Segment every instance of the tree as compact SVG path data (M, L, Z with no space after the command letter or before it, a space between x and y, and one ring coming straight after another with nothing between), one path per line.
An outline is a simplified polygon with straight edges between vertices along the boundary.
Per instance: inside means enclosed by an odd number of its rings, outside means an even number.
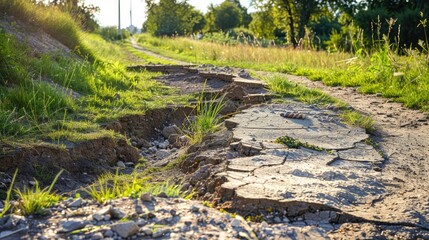
M144 28L150 33L156 36L171 36L176 34L183 35L201 30L204 20L202 13L195 9L185 1L171 0L160 0L158 4L151 0L146 0L148 18L144 24Z
M309 26L310 21L314 18L320 17L325 12L328 10L331 11L335 11L339 9L347 9L348 11L352 11L351 9L355 0L285 0L270 0L266 1L262 0L255 1L255 3L269 6L282 9L284 14L284 18L286 21L289 34L290 41L295 48L298 44L299 39L304 38L305 32L305 28Z
M47 6L51 6L56 7L62 11L68 13L86 30L93 31L98 28L98 24L95 20L95 13L101 9L99 7L92 5L85 5L83 0L52 0L47 3ZM37 0L43 5L44 1Z
M240 9L240 8L234 0L226 0L217 6L212 5L214 4L209 5L208 11L206 15L207 25L206 29L211 32L220 30L225 31L229 30L233 28L238 27L242 24L242 12L244 8ZM246 12L247 14L247 9Z

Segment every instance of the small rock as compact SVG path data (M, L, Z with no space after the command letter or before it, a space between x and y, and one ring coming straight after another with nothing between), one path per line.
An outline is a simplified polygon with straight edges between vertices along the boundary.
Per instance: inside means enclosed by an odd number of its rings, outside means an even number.
M106 214L106 216L105 214L103 218L104 220L105 221L109 221L111 219L111 215L110 214Z
M135 164L132 162L125 162L125 166L128 167L133 167Z
M163 149L160 150L156 152L156 157L158 160L162 160L168 157L172 154L170 151Z
M110 213L111 217L114 219L121 219L125 217L127 215L119 209L115 208L111 208Z
M140 233L141 232L148 236L152 235L152 230L148 227L143 227L140 229Z
M168 140L167 140L159 144L158 143L158 147L161 149L165 149L168 148L168 147L170 144Z
M107 230L106 233L105 231L103 235L105 236L103 237L110 238L108 237L113 237L114 234L112 230L108 229L110 230Z
M234 227L240 227L241 225L241 224L240 220L236 219L233 219L231 222L231 226Z
M200 212L199 211L199 207L198 207L194 205L193 204L190 208L190 211L196 213Z
M118 161L117 164L118 167L121 168L125 168L126 166L123 161Z
M138 225L135 223L131 221L127 221L129 222L122 222L116 223L111 226L111 229L120 235L121 237L126 238L134 235L138 233L139 229Z
M93 234L91 238L91 240L99 240L104 238L103 234L99 232L98 232L94 234Z
M260 228L264 229L269 227L268 223L266 221L262 221L260 225Z
M168 198L168 195L164 192L162 192L158 194L157 197L164 198Z
M152 148L151 146L148 150L149 153L153 154L157 152L157 148L154 146Z
M92 215L92 218L97 221L100 221L104 219L104 216L100 214L96 213Z
M165 127L162 131L163 136L167 139L169 139L170 135L175 134L180 134L181 131L180 130L176 125L173 125Z
M273 219L275 223L280 223L283 221L280 219L281 218L277 216Z
M141 227L147 224L146 220L142 219L140 219L137 221L137 225L140 227Z
M61 229L58 230L58 232L62 233L66 233L79 229L84 228L86 224L84 221L66 221L61 225Z
M78 198L72 202L68 205L68 207L72 207L76 208L81 206L83 201L82 198Z
M245 232L239 232L239 237L242 239L251 239L251 237Z
M150 202L152 201L152 197L150 193L142 193L142 195L140 197L141 200L145 202Z

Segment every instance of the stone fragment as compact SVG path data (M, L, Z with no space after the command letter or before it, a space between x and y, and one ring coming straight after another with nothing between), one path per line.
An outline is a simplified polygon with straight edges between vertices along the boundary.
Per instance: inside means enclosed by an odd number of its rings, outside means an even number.
M125 168L126 166L124 162L122 161L118 161L117 163L117 167L121 168Z
M168 148L168 147L170 144L168 140L166 140L163 142L158 144L158 146L160 149L164 149Z
M110 210L110 214L113 220L114 219L121 219L125 217L127 215L119 209L117 208L111 208Z
M78 198L72 202L67 206L69 207L76 208L81 206L83 201L82 198Z
M75 220L71 221L67 221L62 224L60 229L57 231L60 233L66 233L79 229L84 228L86 224L84 221L78 221Z
M100 232L96 232L98 233L93 234L91 238L91 240L100 240L104 238L103 234Z
M96 213L92 215L92 218L97 221L102 221L104 218L104 216L100 214Z
M129 222L119 222L111 225L111 229L120 235L121 237L126 238L130 237L138 233L139 232L139 228L137 224L131 221L127 221Z
M191 213L192 212L197 213L200 211L199 207L198 207L194 205L193 204L190 208Z
M140 230L140 232L144 233L146 236L151 236L152 234L152 230L148 227L142 227Z
M151 194L146 192L147 193L142 193L140 197L141 200L145 202L150 202L152 201L152 197Z
M167 139L169 139L170 136L174 134L175 134L179 135L181 132L179 128L175 125L173 125L165 127L162 131L162 135Z
M162 160L168 157L172 154L170 151L163 149L160 150L156 152L156 156L157 160Z
M110 230L105 231L103 235L104 237L108 238L113 237L114 233L113 231L109 229Z
M240 220L236 219L233 219L231 222L231 226L235 228L238 227L242 226L241 225L241 224Z
M149 148L148 151L149 153L153 154L157 152L157 148L154 146L153 146Z

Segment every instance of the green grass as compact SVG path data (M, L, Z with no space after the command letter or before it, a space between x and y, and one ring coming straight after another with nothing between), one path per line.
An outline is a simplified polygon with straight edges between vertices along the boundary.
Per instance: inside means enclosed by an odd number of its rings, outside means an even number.
M88 194L90 194L92 198L100 203L102 203L108 200L124 197L129 197L138 198L143 193L149 193L152 195L157 195L164 192L169 197L180 197L190 199L195 193L181 192L181 185L171 183L169 180L159 183L154 183L149 181L149 177L147 177L147 171L141 172L138 171L139 166L136 167L131 175L125 174L119 174L117 169L115 174L108 173L99 177L96 183L90 186L86 190Z
M73 50L77 50L81 44L79 35L80 29L72 17L56 8L52 7L46 7L34 4L27 0L16 0L12 1L6 0L0 0L0 8L2 12L13 16L24 22L35 25L38 28L46 32ZM82 53L86 53L83 48L79 49Z
M317 151L325 151L325 149L308 143L306 142L302 142L298 140L288 136L282 136L284 137L280 137L274 142L279 143L280 143L288 147L289 148L298 148L303 147L309 149L311 149Z
M264 77L261 79L268 83L268 88L273 92L280 95L282 97L286 97L294 99L308 104L327 105L332 104L340 108L345 107L346 103L343 102L328 95L317 89L310 89L305 87L301 85L296 84L289 81L286 76L278 75L271 75L273 76Z
M138 37L139 44L151 50L160 54L181 60L199 63L208 63L216 65L225 65L250 69L286 73L305 76L313 80L321 81L330 86L356 86L360 92L369 94L381 93L383 97L389 98L402 103L407 107L429 111L429 68L427 68L427 55L413 50L408 50L405 56L395 55L393 47L387 43L383 44L373 50L357 51L356 55L345 53L330 53L323 51L303 50L288 48L269 47L265 48L249 45L232 45L212 43L184 38L155 38L147 34L143 34ZM362 52L369 52L366 56Z
M16 169L11 182L6 194L6 197L4 201L4 205L2 210L0 213L0 218L2 218L11 208L12 207L11 202L13 186L15 182L16 177L18 172L18 169Z
M341 117L346 124L356 126L363 128L368 132L374 132L375 130L374 126L375 122L371 116L367 116L357 112L353 111L346 111L341 114Z
M30 215L32 214L41 215L45 214L45 209L55 204L59 201L60 197L54 193L52 193L52 189L54 185L63 171L60 171L51 182L50 186L45 188L41 189L37 180L35 180L35 186L32 188L27 188L23 190L18 189L15 191L19 199L18 212L23 215Z
M219 114L225 105L224 95L220 97L216 95L209 100L205 100L204 93L205 85L197 101L195 109L195 118L192 120L188 118L189 124L188 130L192 133L189 137L191 141L191 144L194 144L202 142L204 136L209 133L212 133L217 130L222 119Z

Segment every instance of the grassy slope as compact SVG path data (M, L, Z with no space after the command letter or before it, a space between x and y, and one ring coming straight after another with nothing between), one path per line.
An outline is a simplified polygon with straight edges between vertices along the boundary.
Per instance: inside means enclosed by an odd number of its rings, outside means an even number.
M125 66L135 60L127 51L124 45L107 42L97 35L82 32L71 17L55 9L32 5L27 0L8 1L0 0L0 10L24 22L29 22L33 27L42 29L46 32L72 49L82 58L69 57L53 52L36 57L31 55L31 49L15 40L13 36L0 33L0 139L5 140L42 139L57 143L63 140L77 141L105 136L115 136L113 132L101 129L98 123L112 120L124 115L134 113L141 113L150 108L161 106L177 100L174 96L165 97L173 91L151 79L158 74L144 72L140 73L128 72Z
M250 45L239 45L233 46L181 38L170 39L166 38L161 39L152 37L146 34L141 34L137 41L145 47L160 54L186 61L201 63L209 63L217 65L227 65L237 67L268 71L288 73L306 76L313 80L320 80L330 86L352 86L359 87L359 91L366 93L380 93L385 97L404 103L408 107L429 111L429 68L427 68L427 56L410 51L408 56L399 56L392 53L386 45L381 46L368 56L359 55L355 56L345 53L332 53L290 49L291 48L262 48Z

